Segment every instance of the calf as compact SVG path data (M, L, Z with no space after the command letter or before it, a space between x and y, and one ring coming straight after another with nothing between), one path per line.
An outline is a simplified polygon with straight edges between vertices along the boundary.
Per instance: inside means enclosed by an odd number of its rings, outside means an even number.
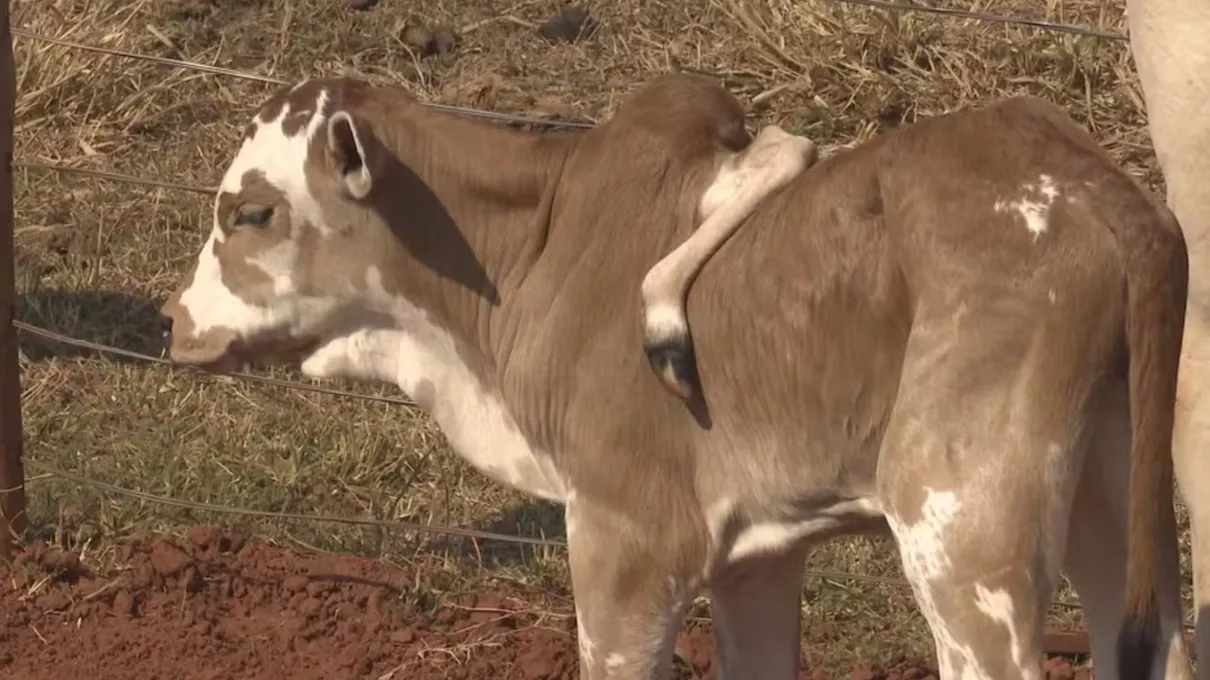
M346 79L309 80L278 92L259 110L221 183L208 242L163 311L172 321L171 357L211 368L267 357L298 363L307 375L391 381L432 414L454 450L491 479L564 505L584 679L667 678L676 633L696 592L710 590L723 678L794 679L799 655L800 598L805 557L824 540L840 534L890 532L935 641L941 678L1039 678L1043 617L1060 571L1065 571L1086 603L1099 677L1188 677L1182 644L1169 440L1188 271L1180 228L1063 113L1036 99L1015 99L914 123L818 162L766 198L703 266L685 300L695 339L700 398L690 405L668 393L636 349L644 334L636 291L654 264L695 231L698 207L718 172L719 147L746 148L725 122L739 104L707 79L682 75L659 78L631 96L610 121L592 130L540 136L427 110L401 91Z

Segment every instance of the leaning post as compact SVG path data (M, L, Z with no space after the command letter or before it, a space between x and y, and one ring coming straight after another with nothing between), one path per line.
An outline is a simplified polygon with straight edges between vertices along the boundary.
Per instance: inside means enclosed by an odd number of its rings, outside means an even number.
M10 559L17 546L17 540L24 531L26 519L23 467L22 463L23 441L17 331L13 324L15 304L15 269L12 165L13 155L13 122L15 106L15 70L10 23L10 0L1 0L0 5L0 559Z

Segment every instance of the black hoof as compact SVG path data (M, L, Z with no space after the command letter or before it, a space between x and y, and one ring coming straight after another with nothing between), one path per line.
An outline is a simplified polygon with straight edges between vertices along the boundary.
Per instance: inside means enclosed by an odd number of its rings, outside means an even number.
M653 369L667 389L682 399L688 401L695 394L698 383L695 358L692 341L687 337L664 340L652 343L644 342L644 350Z

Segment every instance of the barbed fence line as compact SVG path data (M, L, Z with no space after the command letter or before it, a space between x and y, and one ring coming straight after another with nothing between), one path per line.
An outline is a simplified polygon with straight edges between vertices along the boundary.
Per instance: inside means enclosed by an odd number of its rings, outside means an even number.
M160 505L216 513L267 519L337 523L445 535L542 547L566 548L566 541L498 533L441 525L341 516L266 511L210 504L159 495L118 486L32 460L26 460L24 465L80 486ZM882 0L828 0L833 3L877 8L897 12L922 12L948 17L1022 26L1114 41L1127 41L1127 36L1074 25L1020 18L975 11L932 7ZM109 56L145 61L167 66L275 85L288 85L289 80L197 62L137 53L81 43L37 33L13 26L10 32L16 37ZM143 178L120 173L14 158L13 167L76 175L170 190L213 195L216 189L191 184ZM201 369L135 351L73 337L15 319L12 324L21 332L62 344L175 368ZM360 393L240 372L208 372L212 374L289 389L415 407L410 400ZM464 107L424 102L427 107L456 114L515 124L588 129L597 124L556 118L542 118ZM837 581L855 581L910 588L910 584L902 578L823 570L806 570L807 577ZM1081 609L1079 603L1053 599L1052 604L1073 609Z

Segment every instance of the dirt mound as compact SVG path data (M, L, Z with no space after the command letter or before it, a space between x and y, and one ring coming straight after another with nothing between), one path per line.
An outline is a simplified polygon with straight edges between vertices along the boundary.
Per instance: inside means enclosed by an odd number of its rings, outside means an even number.
M91 680L144 679L201 680L478 679L524 680L577 678L574 616L569 612L541 612L526 606L524 594L504 588L441 600L412 588L408 572L370 560L345 556L305 554L260 543L211 527L194 527L180 544L165 540L123 543L117 573L96 575L76 557L36 543L0 574L0 677L40 680L86 677ZM678 677L715 678L713 641L707 626L690 627L678 642ZM916 667L887 671L874 663L853 668L850 678L909 680L930 677L930 671ZM799 678L817 680L829 677L822 669L804 669ZM1071 678L1071 668L1053 662L1053 678Z

